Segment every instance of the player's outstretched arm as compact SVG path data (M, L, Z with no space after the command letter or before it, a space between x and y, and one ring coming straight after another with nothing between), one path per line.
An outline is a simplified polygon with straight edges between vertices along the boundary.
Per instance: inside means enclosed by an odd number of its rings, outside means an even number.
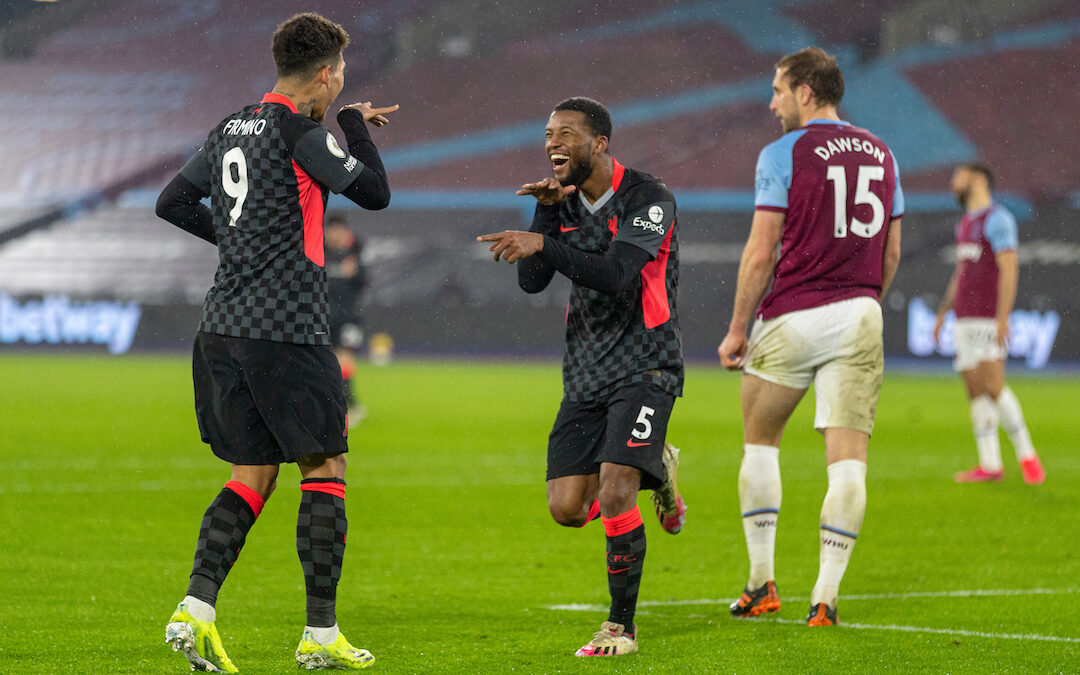
M534 294L543 291L550 283L555 273L555 269L540 257L535 255L520 260L517 266L518 280L519 287L527 293ZM538 203L534 215L529 232L556 237L559 230L559 205L545 205Z
M558 271L575 283L605 293L614 294L629 286L652 257L648 252L631 244L615 241L604 255L582 252L551 237L534 232L506 231L478 236L476 241L492 243L489 249L493 254L496 262L501 258L510 263L538 256L553 269ZM543 289L532 290L522 285L523 289L530 293Z
M755 211L749 236L740 263L735 300L728 332L718 349L723 366L732 370L741 368L746 357L747 333L751 320L767 289L775 268L776 260L776 248L780 240L786 214L781 212L760 209Z
M521 260L517 267L519 287L527 293L533 294L541 292L550 284L555 272L554 268L537 256L533 256Z
M181 174L177 174L161 193L156 204L155 211L157 216L213 244L217 243L210 210L199 201L206 195Z
M536 232L506 231L478 236L477 242L488 242L492 244L488 250L494 253L494 259L497 263L501 257L511 264L520 261L518 267L518 283L520 288L529 294L538 293L548 286L555 272L554 268L535 255L536 249L544 245L544 236Z
M515 193L519 196L534 196L540 205L551 206L560 204L577 189L574 185L563 186L557 179L550 177L536 182L523 184Z
M389 123L387 115L399 109L398 105L379 108L372 108L370 101L343 106L336 117L345 134L350 155L358 160L364 167L360 174L340 194L364 208L371 210L382 209L389 205L390 193L387 176L378 151L368 131L366 122L381 127Z
M492 244L488 250L493 253L494 261L498 262L501 258L507 262L513 264L519 260L533 256L544 247L544 236L538 233L513 230L508 230L503 232L480 235L475 241Z
M384 126L389 123L388 115L399 110L399 105L395 104L390 106L377 108L373 107L371 101L366 102L357 102L343 106L339 112L349 109L356 110L361 113L365 122L369 122L378 127Z
M612 242L605 254L601 255L581 251L550 237L545 237L545 245L539 255L555 269L575 283L594 290L613 295L629 287L640 274L643 268L653 257L649 252L632 244L616 240Z

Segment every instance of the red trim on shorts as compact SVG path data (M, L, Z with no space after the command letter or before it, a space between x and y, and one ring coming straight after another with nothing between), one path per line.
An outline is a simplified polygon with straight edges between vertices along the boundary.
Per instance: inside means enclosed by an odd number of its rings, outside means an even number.
M293 160L292 164L295 172L299 194L299 203L301 208L304 231L304 252L306 257L321 268L324 264L323 227L324 206L322 190L319 184L315 181Z
M256 518L258 517L265 504L265 500L254 490L248 486L236 480L231 480L225 483L224 487L232 491L242 498L249 506L252 510Z
M620 515L610 518L600 516L607 536L612 537L628 533L643 525L643 520L638 506L635 505L632 509Z
M345 499L345 495L346 485L339 482L328 482L313 481L303 483L299 486L302 491L309 491L320 492Z

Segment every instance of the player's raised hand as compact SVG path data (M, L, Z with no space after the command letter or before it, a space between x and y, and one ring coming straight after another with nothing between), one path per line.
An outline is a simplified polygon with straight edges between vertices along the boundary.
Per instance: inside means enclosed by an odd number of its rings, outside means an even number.
M577 189L575 185L563 186L556 178L550 177L537 182L523 184L516 194L520 196L530 195L535 197L540 204L547 206L560 204Z
M354 103L343 106L340 110L353 109L360 111L365 121L371 123L375 126L381 127L389 123L389 119L385 116L398 110L400 106L396 104L389 107L373 108L371 101Z
M743 367L747 350L747 339L745 334L733 333L729 332L725 337L718 348L718 352L722 365L729 370L738 370Z
M477 237L477 242L493 242L488 250L494 253L494 261L499 262L500 256L507 262L512 264L521 259L533 255L542 249L544 240L541 234L532 232L516 231L502 231L504 232L482 235Z

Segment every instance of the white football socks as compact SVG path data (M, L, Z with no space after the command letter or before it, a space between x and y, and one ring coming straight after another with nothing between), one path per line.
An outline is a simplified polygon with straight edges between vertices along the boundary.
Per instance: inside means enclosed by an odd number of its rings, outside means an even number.
M1014 447L1018 463L1034 457L1036 453L1027 428L1019 400L1007 385L1001 391L996 401L997 408L1000 413L1000 421Z
M1003 470L998 432L999 414L998 407L987 393L971 399L970 408L971 421L977 448L980 466L985 472L998 473Z
M216 621L216 611L214 606L193 596L188 595L184 598L183 602L187 605L188 611L195 619L211 623Z
M867 464L858 460L851 459L835 462L827 467L828 477L828 488L821 511L819 575L811 594L810 606L825 602L830 608L836 609L839 586L849 561L857 535L861 527L865 513L866 499L865 481Z
M750 574L747 586L752 590L759 588L767 581L774 579L774 555L776 530L782 493L780 471L778 458L779 448L765 445L745 444L738 485L743 524L750 563Z
M313 639L320 645L330 645L337 639L339 632L339 628L336 622L332 627L317 627L305 626L305 631L311 634Z

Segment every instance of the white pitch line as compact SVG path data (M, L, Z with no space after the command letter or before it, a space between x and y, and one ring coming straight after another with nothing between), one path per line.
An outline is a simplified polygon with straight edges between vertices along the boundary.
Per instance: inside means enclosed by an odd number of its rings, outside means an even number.
M1025 634L993 633L960 629L949 629L926 627L896 625L892 624L883 625L842 622L836 627L842 629L869 630L879 630L918 633L925 633L997 639L1028 640L1071 643L1080 643L1080 638L1037 634ZM753 619L753 621L774 621L778 623L805 626L805 621L777 618L775 619Z
M898 593L871 594L857 595L846 595L840 596L846 600L871 600L894 599L933 598L944 597L995 597L1004 596L1074 594L1080 592L1080 588L1049 589L1037 588L1035 589L985 589Z
M874 594L842 595L842 600L876 600L957 597L988 597L1036 595L1075 594L1080 592L1080 588L1051 589L1038 588L1034 589L984 589ZM652 601L640 601L638 607L666 607L708 605L729 605L735 599L691 599L689 600ZM549 605L547 609L559 611L591 611L606 610L606 606L592 604L571 603L565 604ZM782 599L793 601L808 601L808 597L786 596Z

